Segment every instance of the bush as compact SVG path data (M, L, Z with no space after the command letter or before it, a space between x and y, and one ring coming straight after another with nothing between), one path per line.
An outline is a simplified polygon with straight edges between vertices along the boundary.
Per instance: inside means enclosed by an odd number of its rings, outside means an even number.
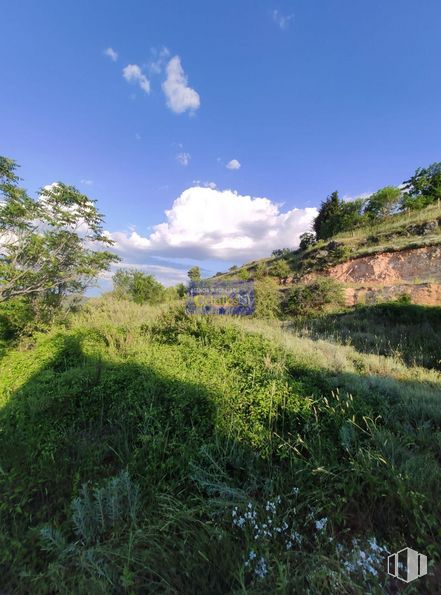
M321 278L307 284L301 284L292 288L288 297L287 308L288 313L295 316L312 314L323 312L331 306L341 306L344 302L343 288L339 283L329 278Z
M277 318L280 314L280 304L281 300L278 288L268 279L261 279L255 283L255 315L259 318Z

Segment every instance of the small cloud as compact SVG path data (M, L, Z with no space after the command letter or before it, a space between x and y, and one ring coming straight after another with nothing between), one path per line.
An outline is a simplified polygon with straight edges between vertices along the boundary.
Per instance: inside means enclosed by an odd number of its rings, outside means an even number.
M151 48L151 52L152 58L150 62L148 63L148 67L149 71L153 74L160 74L162 71L166 61L170 54L170 51L164 45L161 49Z
M87 179L81 179L80 183L84 185L91 185L93 184L93 180Z
M113 48L109 47L103 51L104 55L108 56L113 62L116 62L118 58L118 54Z
M141 89L148 94L150 93L150 83L146 76L142 73L141 69L138 65L134 64L128 64L123 70L123 77L130 83L138 83Z
M189 163L191 159L191 155L189 153L185 152L181 152L176 155L176 159L179 164L183 166L187 166Z
M195 186L200 187L205 187L213 189L215 189L217 188L217 184L213 182L207 181L202 182L201 180L193 180L192 184Z
M139 139L140 141L142 137L141 136L139 133L135 133L135 139L139 141Z
M279 10L273 10L272 15L273 20L278 26L281 30L286 30L289 26L295 15L293 14L287 15L285 16L281 14Z
M188 86L188 81L181 65L181 61L179 56L174 56L168 63L166 68L167 74L167 78L162 84L162 88L166 98L167 106L174 112L179 114L188 110L192 113L200 107L200 96L195 90Z
M232 170L236 170L240 169L241 165L239 161L237 159L233 159L226 164L226 168Z

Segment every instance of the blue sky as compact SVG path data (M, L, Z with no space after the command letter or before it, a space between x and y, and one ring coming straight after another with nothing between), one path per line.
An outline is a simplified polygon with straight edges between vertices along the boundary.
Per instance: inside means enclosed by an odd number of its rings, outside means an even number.
M296 246L299 234L309 227L315 208L333 189L352 197L373 191L387 184L399 184L418 167L440 160L441 118L441 3L437 0L372 0L365 2L350 0L242 0L214 2L166 0L150 1L22 0L3 4L0 49L3 61L0 89L0 152L19 161L25 184L32 191L57 179L74 185L97 200L106 217L106 225L125 264L139 266L168 284L183 279L189 264L199 263L207 274L270 253L275 247Z

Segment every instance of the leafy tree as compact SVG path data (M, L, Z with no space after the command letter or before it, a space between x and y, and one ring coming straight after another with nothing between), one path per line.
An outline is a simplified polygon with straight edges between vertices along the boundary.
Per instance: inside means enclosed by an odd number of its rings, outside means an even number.
M121 269L113 275L114 292L117 297L125 299L129 299L137 303L143 303L156 304L162 302L165 297L165 289L152 275L148 275L138 270L133 270Z
M386 186L373 194L368 198L365 209L365 212L368 217L372 219L376 219L384 217L390 214L399 203L401 198L401 191L399 188L392 186Z
M426 168L418 168L413 176L404 183L406 192L403 193L401 205L402 210L423 208L441 199L441 162L437 162L432 164Z
M300 235L300 241L299 248L302 250L306 250L306 248L312 245L316 242L316 238L314 233L309 232L305 232Z
M103 232L103 217L96 208L93 201L73 187L60 183L41 189L35 201L18 184L19 179L15 173L17 165L13 160L0 157L0 302L17 297L30 299L42 298L48 303L59 304L65 295L82 292L102 272L109 269L111 263L120 259L102 248L114 244Z
M275 257L282 257L287 256L293 251L289 248L283 248L281 249L277 249L272 251L272 256Z
M273 267L272 272L279 279L279 283L285 282L287 278L291 273L291 269L289 265L286 260L281 259L276 262Z
M200 268L197 266L193 266L193 267L189 269L188 274L189 279L192 281L198 281L201 279L201 275Z
M321 205L317 217L314 219L313 226L317 239L326 239L332 236L336 232L340 205L340 199L337 191L334 191Z
M185 297L186 293L187 293L187 289L185 285L186 284L180 283L176 285L176 289L178 297L181 298Z
M341 201L334 226L334 233L338 233L342 231L349 231L364 224L366 219L364 212L366 201L362 198L358 198L350 201Z

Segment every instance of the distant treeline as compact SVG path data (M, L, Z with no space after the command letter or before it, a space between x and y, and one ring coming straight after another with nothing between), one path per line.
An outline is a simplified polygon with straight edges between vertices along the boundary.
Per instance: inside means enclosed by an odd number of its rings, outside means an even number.
M341 199L337 191L333 192L321 204L318 214L313 223L313 229L317 240L329 238L338 233L351 230L355 228L379 222L383 219L393 214L413 210L421 209L435 203L441 199L441 161L427 167L417 169L413 176L398 187L394 186L386 186L366 198L359 198L349 201ZM305 234L304 248L309 244L312 238Z

